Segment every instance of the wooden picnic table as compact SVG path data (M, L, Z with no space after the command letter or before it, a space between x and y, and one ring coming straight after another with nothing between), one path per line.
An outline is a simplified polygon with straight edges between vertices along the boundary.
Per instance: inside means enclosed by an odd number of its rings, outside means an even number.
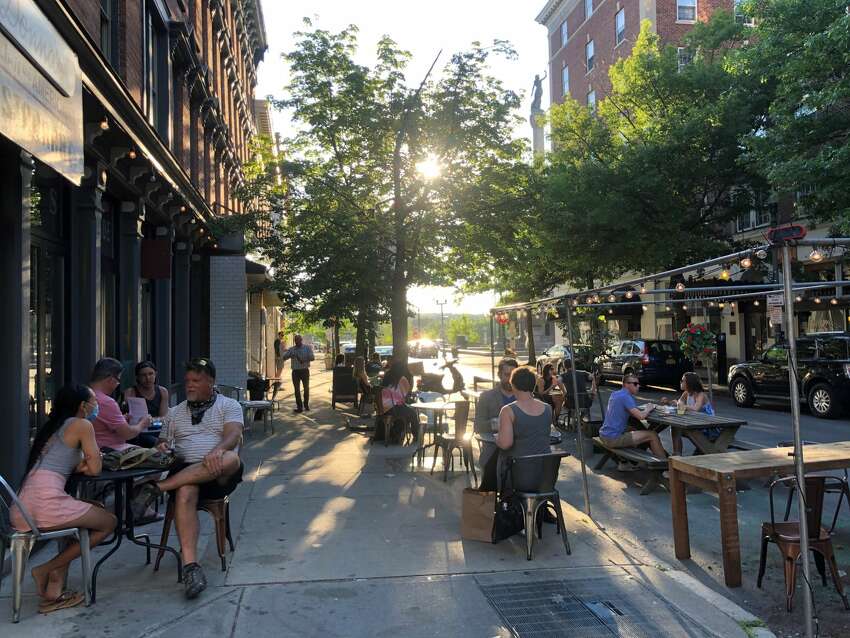
M675 551L676 557L681 560L690 558L690 547L685 484L718 494L724 574L726 586L737 587L741 585L741 559L737 512L737 484L739 480L792 474L794 470L794 459L791 453L793 448L781 447L758 450L720 453L691 457L671 457L669 461L669 478ZM804 449L804 466L806 472L818 471L850 467L850 440L836 443L806 445Z
M733 441L738 430L741 426L746 424L746 420L702 413L689 412L683 415L675 413L667 413L662 406L652 411L646 418L656 432L660 432L668 427L692 441L697 449L704 454L713 454L726 452ZM722 430L717 440L712 441L704 434L703 430L716 427Z

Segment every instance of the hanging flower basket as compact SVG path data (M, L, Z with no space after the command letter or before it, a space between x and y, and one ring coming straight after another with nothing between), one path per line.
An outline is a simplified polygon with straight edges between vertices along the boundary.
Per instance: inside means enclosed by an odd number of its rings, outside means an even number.
M706 325L690 323L678 333L679 341L681 350L686 357L693 361L709 361L716 351L716 334L711 331Z

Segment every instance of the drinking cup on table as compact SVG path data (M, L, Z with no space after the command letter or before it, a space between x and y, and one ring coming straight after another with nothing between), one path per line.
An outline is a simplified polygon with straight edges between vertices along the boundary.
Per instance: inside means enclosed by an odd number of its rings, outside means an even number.
M685 404L681 401L677 401L676 408L677 414L681 416L685 414L686 410L686 408Z

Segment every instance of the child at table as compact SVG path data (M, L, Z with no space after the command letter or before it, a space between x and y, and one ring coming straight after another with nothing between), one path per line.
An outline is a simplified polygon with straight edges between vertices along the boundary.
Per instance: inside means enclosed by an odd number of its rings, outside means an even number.
M684 406L685 413L702 413L713 417L715 412L702 385L701 380L695 372L686 372L679 383L682 394L675 403L664 397L659 401L663 405L675 405ZM675 429L671 435L674 455L681 456L683 449L682 435ZM700 430L709 440L714 441L720 436L721 428L711 427Z

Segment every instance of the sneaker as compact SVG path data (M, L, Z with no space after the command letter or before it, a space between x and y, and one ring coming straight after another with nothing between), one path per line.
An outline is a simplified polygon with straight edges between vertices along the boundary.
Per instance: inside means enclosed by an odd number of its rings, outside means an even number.
M304 411L310 411L310 407L307 405L304 406Z
M198 563L189 563L183 567L184 592L187 599L195 599L207 586L207 581L202 569Z
M303 412L303 409L301 408L295 408L293 411L293 413L299 413Z
M618 470L622 472L633 472L638 470L638 466L628 462L622 461L618 463Z

